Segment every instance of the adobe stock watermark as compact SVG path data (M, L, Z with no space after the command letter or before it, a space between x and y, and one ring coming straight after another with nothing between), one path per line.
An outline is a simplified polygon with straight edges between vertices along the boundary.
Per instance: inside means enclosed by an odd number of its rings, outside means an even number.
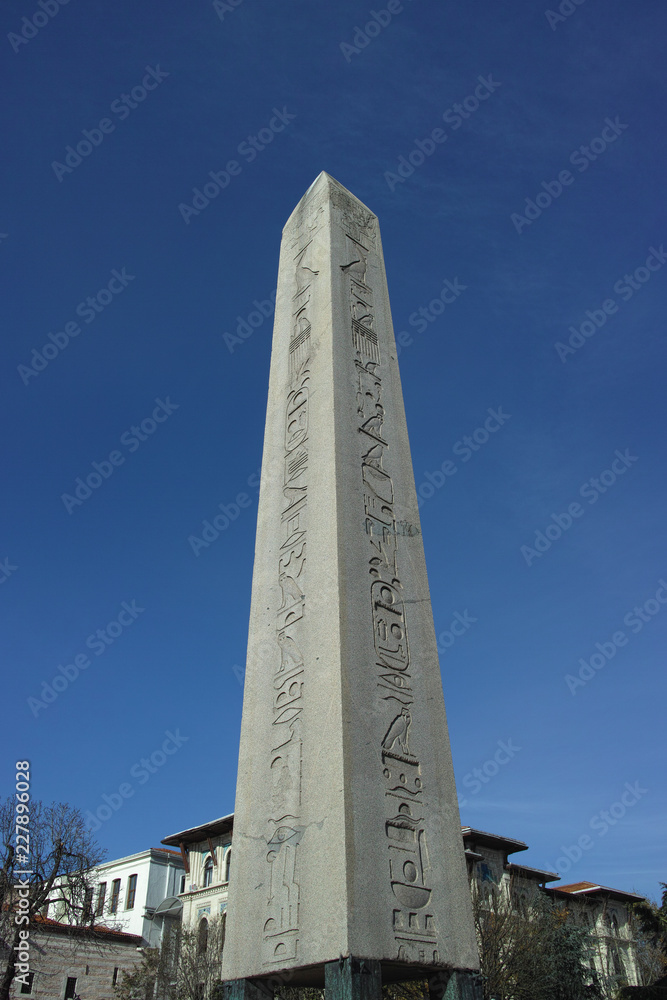
M620 307L615 299L609 298L603 301L599 309L585 310L586 319L577 327L572 325L568 328L571 334L566 344L559 341L554 344L557 354L564 364L570 355L574 354L606 324L608 318L617 313ZM658 249L650 247L645 263L636 268L633 273L624 275L613 284L613 291L621 298L623 303L627 302L651 279L652 274L660 270L667 260L667 255L662 245Z
M43 345L40 350L33 348L31 352L31 364L18 364L17 371L24 385L28 385L31 378L38 376L61 353L69 346L70 342L82 332L82 327L74 320L64 323L62 329L46 334L50 342ZM127 274L125 266L119 271L113 268L110 279L105 287L80 302L75 309L75 314L87 324L91 323L113 302L114 298L122 293L131 281L135 280L135 276Z
M563 534L571 528L575 520L583 517L587 509L577 502L572 502L567 507L566 511L560 514L552 513L551 520L543 531L536 530L532 546L522 545L519 550L529 568L537 558L541 558ZM628 448L623 452L616 450L611 466L582 484L578 493L583 499L587 499L589 505L594 505L638 460L638 456L631 455Z
M0 560L0 584L5 583L18 569L18 567L10 563L9 557L7 557L3 560Z
M443 285L438 296L430 301L428 306L421 306L409 316L408 323L416 328L416 333L423 333L445 310L446 306L454 303L463 292L469 287L461 284L457 276L452 280L443 278ZM401 351L415 343L409 331L400 331L396 337L397 352L399 356Z
M448 133L438 126L433 129L425 139L414 139L414 147L408 154L399 156L396 171L385 171L384 176L390 191L394 191L398 184L402 184L435 152L437 147L445 143L449 137ZM478 109L502 84L493 80L492 75L485 77L480 76L478 78L479 83L471 94L442 113L442 119L449 125L452 132L458 130Z
M574 14L578 7L583 4L586 0L562 0L558 8L558 12L549 9L544 12L552 31L555 31L559 23L563 23Z
M514 745L512 738L497 741L497 749L490 758L479 767L474 768L464 776L460 784L465 787L471 796L479 793L485 785L489 783L500 771L522 748ZM467 799L462 799L459 792L458 799L459 809L469 804Z
M246 340L250 338L256 329L263 325L264 321L274 314L277 292L275 288L268 298L263 300L253 300L253 308L245 318L239 315L237 317L236 335L225 331L222 335L228 350L231 355L237 347L242 345Z
M189 225L192 216L198 216L231 182L232 177L239 176L244 168L238 160L230 159L223 170L209 172L210 180L205 182L201 188L193 188L192 205L180 202L178 209L185 223ZM252 163L257 157L297 116L287 111L286 105L280 110L274 106L273 115L265 127L261 128L255 135L249 135L238 146L236 151L238 155L243 157L248 164Z
M468 609L465 609L462 615L459 611L454 612L452 621L448 628L438 634L436 646L438 652L442 654L454 644L458 638L464 636L472 624L476 623L478 619L470 615Z
M213 7L217 15L221 21L224 21L225 15L231 13L242 4L245 0L213 0Z
M630 637L622 630L617 630L611 636L609 640L595 643L596 651L587 659L582 656L579 660L580 667L577 676L566 674L564 680L572 695L576 695L578 688L583 687L615 656L618 649L627 646ZM662 577L658 582L659 586L654 596L645 601L643 605L635 606L623 616L623 623L633 634L637 634L643 630L645 624L653 620L667 603L667 583Z
M352 56L361 54L375 37L379 35L391 22L393 18L405 10L401 0L389 0L386 7L378 11L374 10L369 11L371 18L365 25L363 29L359 26L355 26L352 43L341 42L339 46L343 56L348 64L352 61Z
M57 179L61 184L65 175L70 174L98 147L102 144L106 136L114 132L117 125L108 117L103 117L94 128L81 130L83 138L76 143L76 148L69 144L65 150L64 162L53 160L51 166ZM123 93L111 103L109 111L117 117L118 121L124 121L170 74L161 70L158 64L155 68L148 66L140 84L133 87L129 94Z
M474 430L470 435L465 435L452 446L452 453L461 459L462 464L467 463L489 440L511 418L510 414L504 413L501 405L495 409L487 408L488 415L481 425ZM444 486L448 478L458 473L458 466L450 459L445 459L439 469L424 473L424 479L417 487L418 506L422 507L423 503L433 497L436 491Z
M40 692L40 698L28 697L27 704L34 717L54 703L61 694L79 677L80 673L90 667L93 662L86 652L80 652L71 657L69 662L58 665L56 674L50 682L43 682ZM130 602L123 601L120 606L120 610L114 619L106 624L104 628L99 628L86 637L84 643L86 648L97 657L102 656L146 609L137 606L136 599Z
M63 493L60 498L70 516L76 507L80 507L102 484L112 476L116 469L125 463L126 457L120 450L114 449L105 460L91 462L93 471L82 477L77 477L73 494ZM151 415L143 419L139 425L133 425L120 435L120 443L133 454L156 431L159 424L164 423L174 411L180 408L180 404L173 404L167 396L165 401L155 398L156 405Z
M190 737L181 735L179 728L175 733L170 730L165 731L165 738L160 747L133 764L129 770L130 777L136 780L139 786L144 785L150 778L154 774L162 768L169 758L175 754ZM94 811L87 809L85 818L90 832L97 832L103 824L111 818L136 791L133 782L127 781L120 784L117 791L110 794L103 793L101 797L103 801Z
M595 814L588 823L588 827L598 839L606 835L626 814L649 790L641 786L638 780L634 784L626 783L619 799L606 809ZM585 833L578 837L575 843L567 846L561 845L562 854L549 869L563 876L576 864L580 861L584 853L591 850L595 846L596 838L589 833Z
M240 492L235 496L235 501L228 504L221 503L217 505L220 513L213 515L211 519L202 521L201 538L193 534L189 535L187 539L195 555L199 556L201 549L208 549L232 523L237 520L242 510L250 506L253 501L252 497L244 492ZM258 491L260 484L260 469L247 478L247 486Z
M519 235L525 228L532 225L555 200L559 198L567 187L571 187L577 179L569 170L565 169L560 171L556 180L542 182L541 187L545 189L535 195L534 199L526 198L523 213L511 213L510 219ZM588 145L582 145L570 154L569 161L581 174L606 151L628 127L617 116L613 120L607 117L600 135L590 139Z
M25 16L22 19L20 33L10 32L7 36L9 42L15 53L19 52L22 46L28 44L40 31L44 27L60 12L60 7L68 4L71 0L38 0L37 5L39 9L29 17Z

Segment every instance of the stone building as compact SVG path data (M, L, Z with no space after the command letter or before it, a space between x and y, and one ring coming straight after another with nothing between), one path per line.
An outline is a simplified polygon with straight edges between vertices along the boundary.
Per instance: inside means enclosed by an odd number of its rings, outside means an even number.
M36 1000L72 1000L76 997L86 1000L114 1000L115 996L113 986L120 977L122 970L130 971L141 958L142 938L138 935L101 927L79 928L43 917L37 917L30 926L30 971L24 984L14 979L10 992L12 1000L22 1000L26 997Z

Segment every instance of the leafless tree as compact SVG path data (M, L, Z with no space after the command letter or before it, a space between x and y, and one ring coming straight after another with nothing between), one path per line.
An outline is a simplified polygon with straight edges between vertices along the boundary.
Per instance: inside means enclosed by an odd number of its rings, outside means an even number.
M8 1000L11 985L16 973L17 953L21 930L26 930L48 902L57 902L65 922L80 926L93 923L92 895L94 869L104 858L104 853L92 836L80 811L69 804L57 803L46 804L36 800L29 802L29 824L24 829L29 837L27 867L22 862L21 852L16 851L16 801L9 797L0 806L0 835L2 842L0 881L0 946L3 958L3 970L0 985L0 1000ZM16 875L16 871L30 874Z
M210 1000L215 997L221 982L221 964L225 933L225 914L217 918L202 917L196 930L182 930L180 924L166 931L160 949L146 949L138 966L129 973L125 972L115 989L118 1000Z
M605 993L590 966L591 939L587 931L577 927L568 910L554 904L540 893L518 893L511 882L508 891L502 891L493 883L473 884L473 910L479 945L485 998L501 1000L581 1000L604 997Z

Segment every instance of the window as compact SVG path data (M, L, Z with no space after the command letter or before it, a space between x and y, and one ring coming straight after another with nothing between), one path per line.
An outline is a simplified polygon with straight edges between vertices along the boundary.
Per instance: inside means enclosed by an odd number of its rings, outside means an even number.
M85 889L85 893L83 907L83 920L90 920L93 916L93 895L94 891L92 887L90 887Z
M112 985L116 985L118 977L119 969L119 967L115 967L114 970L112 980Z
M183 874L180 879L180 885L179 894L181 894L185 893L186 885L186 876L187 875Z
M208 942L208 921L204 916L200 922L198 932L198 945L197 950L199 955L202 955L206 953Z
M107 882L103 882L99 884L97 903L95 914L97 916L102 916L104 912L104 907L106 894Z
M207 887L211 885L213 880L213 862L210 856L209 856L205 863L204 867L203 876L203 887Z
M231 859L231 848L227 853L225 858L225 862L224 881L227 882L229 881L229 875Z
M481 878L482 882L490 881L491 882L495 882L494 876L491 868L486 862L480 863L480 868Z
M115 913L117 912L120 894L121 880L116 878L112 883L112 889L109 910L110 913Z
M26 995L30 995L32 992L33 983L34 979L34 972L29 972L22 983L20 993Z
M137 874L133 874L129 876L127 889L126 904L126 910L133 909L135 904L137 880Z
M65 992L64 996L64 1000L72 1000L76 995L76 985L77 981L76 977L67 977Z

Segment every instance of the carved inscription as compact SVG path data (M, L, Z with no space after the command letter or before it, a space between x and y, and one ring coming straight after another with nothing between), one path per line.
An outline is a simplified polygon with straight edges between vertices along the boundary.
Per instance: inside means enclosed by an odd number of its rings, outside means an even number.
M386 808L384 825L388 859L387 878L396 904L390 914L398 961L438 963L435 917L429 910L432 891L424 821L424 794L420 762L410 748L411 707L414 703L408 633L399 567L399 538L403 535L394 516L395 491L391 475L390 442L386 433L382 381L382 359L376 325L373 290L370 286L368 259L376 242L373 216L347 227L347 261L340 267L349 294L351 338L357 379L356 395L359 437L360 473L363 490L363 522L367 547L370 597L370 623L373 630L379 710L384 718L384 734L378 747L378 764L383 774Z
M300 836L302 753L301 731L306 671L302 650L306 589L307 510L309 453L310 307L312 284L318 272L309 267L309 243L295 252L295 293L293 297L292 326L288 348L289 382L285 405L284 468L283 482L279 486L283 499L280 522L276 527L280 541L277 575L281 598L276 617L276 649L273 678L272 748L270 762L272 815L268 818L267 851L266 855L268 895L262 942L264 965L293 963L298 955L299 911L298 855Z

